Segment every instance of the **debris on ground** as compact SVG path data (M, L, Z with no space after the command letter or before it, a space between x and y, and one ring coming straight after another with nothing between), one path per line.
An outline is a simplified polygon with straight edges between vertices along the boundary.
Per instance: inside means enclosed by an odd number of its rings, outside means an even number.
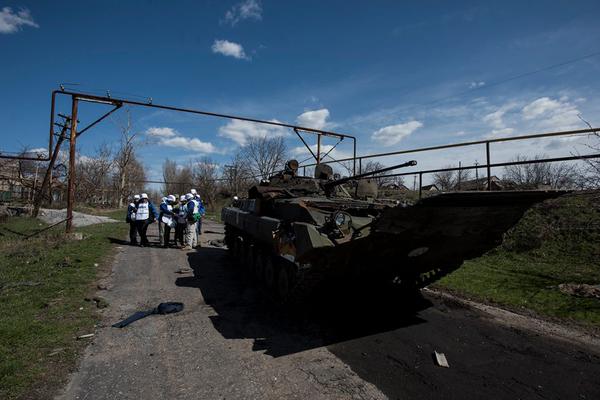
M211 240L207 243L211 246L216 247L224 247L226 246L223 239L213 239L215 240Z
M434 357L436 362L438 366L446 368L449 368L449 366L448 362L444 353L439 353L441 352L434 351Z
M558 285L559 290L563 293L570 295L579 297L596 298L600 299L600 285L579 284L571 283L564 283Z
M78 212L73 212L73 218L72 222L75 227L79 227L102 223L117 222L119 221L103 216L98 216L86 214ZM43 221L50 225L57 223L66 219L66 209L59 210L49 209L40 210L39 218Z
M77 339L78 340L89 338L93 337L95 334L93 333L89 333L91 334L86 334L78 336Z
M122 328L138 320L154 314L159 314L163 315L165 314L176 313L184 309L184 304L179 302L168 302L164 303L161 303L155 308L151 310L141 311L135 313L129 317L119 322L112 325L112 327Z
M88 302L94 301L93 302L95 303L96 307L101 309L103 308L107 308L109 305L108 301L103 298L99 297L94 297L92 298L85 298L84 300Z

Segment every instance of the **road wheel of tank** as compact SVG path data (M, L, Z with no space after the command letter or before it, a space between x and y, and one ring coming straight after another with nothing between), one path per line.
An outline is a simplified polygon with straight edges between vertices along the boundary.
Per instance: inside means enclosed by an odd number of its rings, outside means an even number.
M241 237L237 236L235 236L232 241L233 242L232 247L232 254L236 262L240 261L242 250L242 241Z
M254 275L256 279L258 282L262 282L263 278L264 271L265 259L270 256L268 250L262 249L257 249L257 251L255 257L255 262Z
M295 285L296 279L295 266L289 265L282 265L279 271L277 279L277 295L280 300L284 302L288 301L293 290Z
M275 287L277 280L277 272L275 263L270 255L265 255L263 265L263 282L269 289L273 289Z
M245 268L248 272L250 277L251 275L252 277L254 269L255 265L255 259L256 247L252 242L248 241L247 240L247 245L245 246L244 265Z

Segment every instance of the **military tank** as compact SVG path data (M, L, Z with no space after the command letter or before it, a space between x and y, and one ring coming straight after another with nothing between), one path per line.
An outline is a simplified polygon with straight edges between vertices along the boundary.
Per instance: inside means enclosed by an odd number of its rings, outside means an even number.
M315 177L298 176L298 162L292 160L287 163L284 171L251 188L246 199L238 199L222 210L222 220L225 225L225 242L234 258L283 302L290 302L310 294L320 286L349 281L359 282L363 285L394 285L406 293L413 292L437 280L458 268L465 260L478 257L501 243L502 235L517 223L525 211L538 202L562 195L561 191L459 192L440 193L411 203L377 200L376 185L369 178L386 171L417 164L412 161L368 173L341 179L335 179L330 165L320 164L315 168Z

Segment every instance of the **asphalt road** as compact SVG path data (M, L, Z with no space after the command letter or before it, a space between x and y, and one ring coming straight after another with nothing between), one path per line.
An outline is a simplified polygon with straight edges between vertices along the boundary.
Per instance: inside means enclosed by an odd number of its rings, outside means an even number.
M238 267L230 261L224 248L207 245L209 241L222 237L222 226L207 221L204 225L203 248L192 252L170 249L122 246L106 284L109 289L98 292L111 304L104 312L104 326L100 327L61 399L107 399L122 398L141 399L273 399L278 398L327 399L600 399L600 357L591 350L496 323L487 315L444 300L430 299L408 306L389 294L352 289L309 304L303 310L292 313L276 305L255 286L242 276ZM137 311L151 308L164 301L183 301L186 309L178 314L150 316L122 329L109 326ZM432 356L434 349L446 355L451 368L436 367Z

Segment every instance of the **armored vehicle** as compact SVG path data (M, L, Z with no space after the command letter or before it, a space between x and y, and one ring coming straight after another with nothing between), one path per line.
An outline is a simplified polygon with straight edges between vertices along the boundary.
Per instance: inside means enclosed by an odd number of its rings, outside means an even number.
M431 283L459 267L465 260L480 256L500 243L504 233L518 222L526 210L536 203L563 194L557 191L470 192L448 192L421 199L413 203L390 202L376 199L376 186L366 178L381 172L405 166L416 165L414 161L349 178L334 180L331 167L323 163L315 167L315 177L297 176L298 163L294 160L287 163L285 171L250 189L247 199L240 199L222 210L222 219L225 225L225 242L235 258L281 300L288 301L309 294L320 285L343 284L348 280L358 281L362 284L397 285L402 291L414 291Z

